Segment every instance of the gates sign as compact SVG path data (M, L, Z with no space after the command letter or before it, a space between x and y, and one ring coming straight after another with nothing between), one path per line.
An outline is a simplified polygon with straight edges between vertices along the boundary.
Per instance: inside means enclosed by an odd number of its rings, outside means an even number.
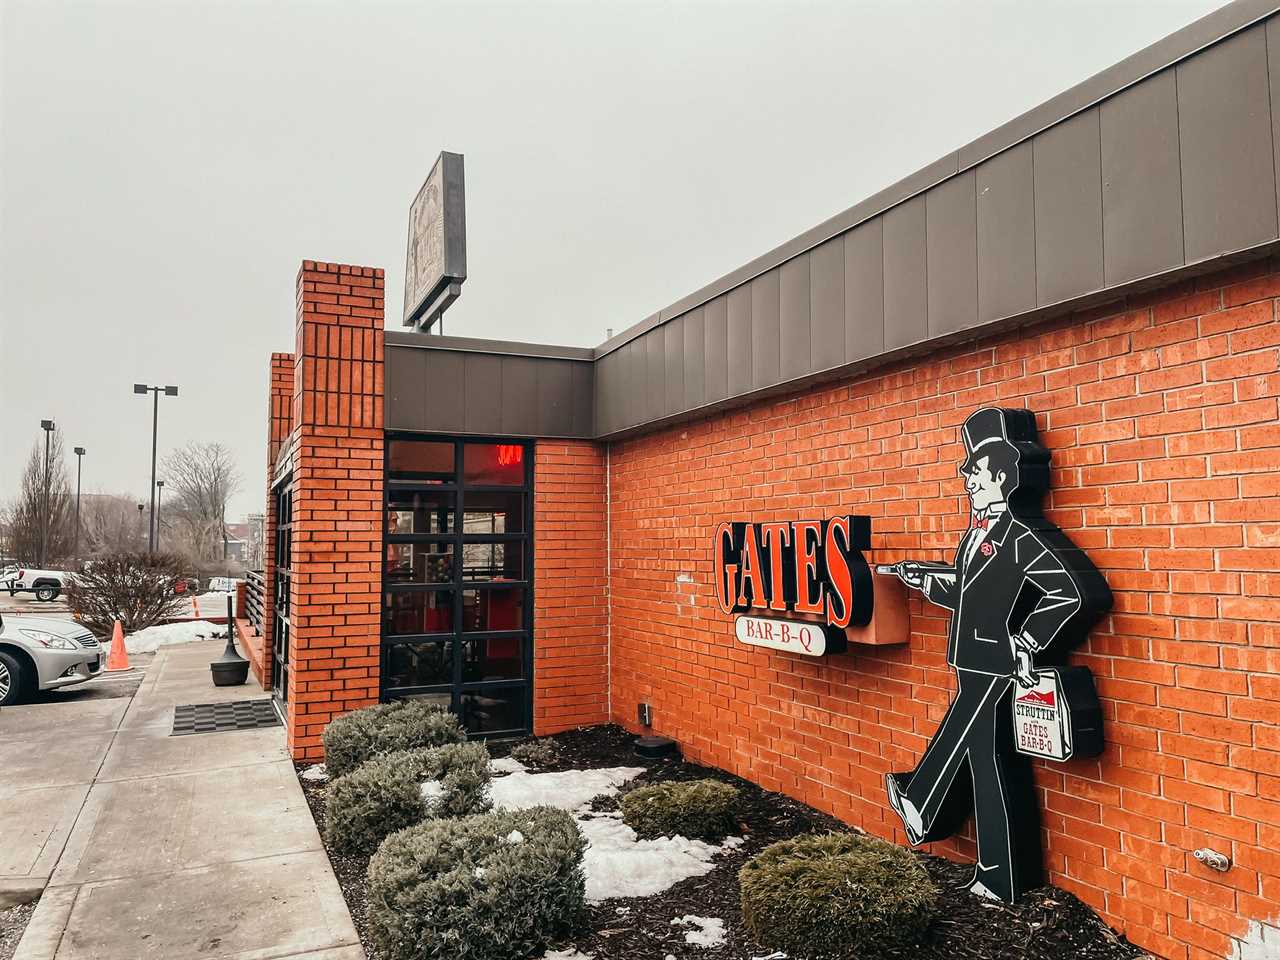
M847 626L862 627L870 623L873 609L872 573L861 551L870 549L870 517L842 516L820 521L796 521L761 523L723 522L716 528L714 551L718 602L723 613L758 613L764 616L739 617L736 631L741 642L818 656L844 649L843 631ZM768 616L769 614L793 614L795 621Z

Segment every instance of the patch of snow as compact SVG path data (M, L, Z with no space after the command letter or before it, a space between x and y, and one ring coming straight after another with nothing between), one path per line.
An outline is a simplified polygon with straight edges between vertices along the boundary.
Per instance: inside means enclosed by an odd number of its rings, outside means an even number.
M592 814L587 808L594 796L616 794L620 786L643 772L643 768L619 767L531 774L521 765L506 776L489 783L495 809L512 811L544 804L572 812L588 844L584 859L587 901L596 902L612 898L643 897L661 893L682 879L705 875L714 869L713 858L724 850L740 846L744 839L732 836L719 846L678 836L641 840L616 812Z
M490 783L490 793L496 809L512 810L544 805L572 811L587 804L598 795L616 793L619 786L643 772L644 768L618 767L534 774L522 768Z
M128 635L125 640L126 649L130 654L156 652L160 647L190 643L215 638L225 638L227 626L198 620L152 626Z
M691 926L695 928L685 932L685 940L689 944L705 948L710 948L718 946L726 940L724 919L686 915L670 921L673 926Z
M741 846L746 842L745 837L737 836L731 836L724 839L721 846L726 849L736 849Z
M503 839L508 843L515 845L524 842L525 838L523 834L518 830L513 830Z
M321 782L328 780L327 768L325 763L321 763L311 765L301 772L301 778L308 781Z
M491 772L504 774L524 772L528 769L520 761L512 757L508 756L503 758L495 759L491 759L489 765Z
M423 799L430 803L434 803L444 796L445 791L442 783L434 780L429 780L422 783L420 787L420 793Z
M1270 923L1250 921L1245 937L1236 939L1229 960L1280 960L1280 926Z
M589 845L584 858L587 901L594 902L615 898L652 896L665 890L682 880L707 874L714 868L713 859L721 850L719 846L680 837L639 840L634 831L619 819L599 817L588 820L578 818L579 826Z
M570 947L564 950L548 950L543 956L542 960L594 960L594 954L588 953L580 953L574 947Z

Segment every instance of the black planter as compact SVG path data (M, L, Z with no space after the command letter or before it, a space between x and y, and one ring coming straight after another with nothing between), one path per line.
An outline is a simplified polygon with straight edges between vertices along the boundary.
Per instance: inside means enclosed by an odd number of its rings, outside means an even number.
M223 654L219 659L209 663L214 686L229 686L245 684L251 662L239 655L234 643L233 622L229 616L228 627L227 644Z
M214 686L226 686L241 685L246 682L250 665L249 661L242 659L238 661L214 661L210 665Z

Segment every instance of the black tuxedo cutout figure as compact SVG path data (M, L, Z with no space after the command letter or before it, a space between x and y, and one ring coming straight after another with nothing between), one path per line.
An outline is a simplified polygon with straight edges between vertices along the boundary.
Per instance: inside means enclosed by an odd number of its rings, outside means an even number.
M899 814L913 845L941 839L954 833L973 809L979 858L970 888L974 893L1009 902L1043 882L1038 813L1029 760L1015 749L1011 703L1017 681L1034 686L1036 666L1057 665L1112 603L1106 582L1085 555L1041 513L1041 500L1049 484L1049 453L1040 443L1031 411L988 408L972 413L961 429L967 456L960 468L973 509L970 523L951 565L906 562L892 568L906 584L922 591L930 601L952 611L946 655L958 678L957 694L914 772L888 774L886 781L891 807Z

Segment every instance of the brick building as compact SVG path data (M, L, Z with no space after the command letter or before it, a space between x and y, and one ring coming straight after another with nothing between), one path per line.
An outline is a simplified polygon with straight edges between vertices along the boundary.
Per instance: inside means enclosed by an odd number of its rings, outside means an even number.
M949 557L968 524L958 425L984 405L1034 410L1054 468L1045 510L1106 576L1115 604L1071 659L1092 669L1103 706L1106 748L1098 759L1034 763L1045 859L1051 881L1077 894L1134 942L1165 958L1225 957L1280 920L1280 225L1280 22L1271 3L1237 2L1105 71L590 350L385 331L382 270L305 261L297 278L296 352L272 356L263 638L247 637L258 678L281 700L295 757L321 757L320 732L333 715L386 698L421 695L452 707L477 734L543 733L613 721L636 730L637 703L652 706L652 730L676 739L686 755L798 798L875 834L904 839L884 792L885 772L911 768L952 697L944 612L912 594L908 628L818 659L742 644L717 602L713 547L718 523L870 516L872 562ZM1229 853L1231 868L1218 873L1191 857L1202 846ZM971 859L974 845L964 834L933 849Z

